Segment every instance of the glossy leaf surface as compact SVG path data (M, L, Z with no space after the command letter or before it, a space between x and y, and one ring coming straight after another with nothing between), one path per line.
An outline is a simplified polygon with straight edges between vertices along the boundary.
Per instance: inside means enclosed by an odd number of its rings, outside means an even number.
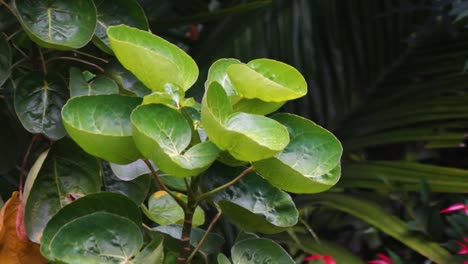
M149 199L148 204L148 212L147 216L153 221L161 225L179 224L183 224L184 218L184 211L177 203L167 192L163 191L158 191L153 194ZM205 216L204 212L201 207L197 207L194 213L192 222L193 226L197 226L202 225L205 221ZM187 196L180 193L176 195L183 200L187 202Z
M70 136L87 152L93 155L118 164L127 164L138 159L140 155L133 141L130 120L130 113L142 100L138 98L115 95L99 95L95 96L78 97L70 99L63 108L62 114L65 126Z
M115 175L117 177L122 180L126 181L130 181L135 179L142 175L151 173L150 169L148 167L143 160L140 159L125 165L110 163L110 167ZM153 168L157 169L155 165L153 163Z
M157 236L157 234L148 245L137 255L133 261L136 264L162 264L164 260L164 237L161 235Z
M110 26L123 24L140 29L147 30L148 28L148 21L142 8L136 0L94 0L97 11L97 24L93 41L99 48L105 52L112 54L112 52L107 35L107 28Z
M231 255L233 263L252 264L258 263L281 264L294 264L294 261L282 247L273 241L266 239L255 238L243 240L235 244L231 250Z
M208 141L196 145L188 149L192 137L190 125L180 112L167 106L158 104L141 105L132 113L131 117L135 143L140 151L144 156L153 160L160 170L173 176L184 177L198 175L208 167L217 158L218 150L214 144Z
M289 137L286 128L282 125L274 120L263 116L239 112L234 113L225 91L217 82L213 82L207 89L202 104L202 122L210 140L214 142L221 150L227 150L234 158L244 161L255 161L268 158L273 156L283 149L289 143Z
M119 94L119 89L116 83L111 79L107 77L98 77L90 82L88 83L79 69L72 67L70 70L70 81L69 85L70 89L70 97L85 96L105 94Z
M342 152L341 144L335 136L326 130L307 119L291 114L279 114L272 117L287 127L290 135L290 142L284 150L272 158L254 163L255 170L274 186L287 191L297 193L314 193L323 191L332 187L338 180L340 176L340 160Z
M143 244L143 237L139 226L127 218L105 212L97 212L76 219L66 224L56 233L51 242L50 247L54 260L65 263L99 263L104 264L109 263L128 263L138 252Z
M8 78L10 76L11 70L12 58L12 54L10 46L4 35L0 36L0 86L2 86Z
M131 199L134 203L139 205L145 200L150 188L151 184L151 176L148 174L142 175L132 180L126 181L116 177L113 173L109 173L104 176L104 180L105 190L109 192L119 193L124 195Z
M87 154L73 142L69 140L62 140L55 144L43 162L42 166L33 167L26 181L25 186L24 204L25 212L24 220L27 234L30 239L35 242L39 242L44 228L53 215L63 207L72 201L71 197L78 197L99 191L101 186L99 168L96 159ZM37 161L39 165L45 156L41 156Z
M307 84L304 78L294 67L278 61L267 59L255 59L246 64L233 64L227 68L227 73L232 84L237 93L243 97L250 99L256 98L266 102L282 102L303 97L307 92Z
M48 222L41 239L41 251L43 255L50 259L54 258L50 248L52 240L62 227L68 223L72 222L77 219L97 212L106 212L110 214L119 216L128 219L137 226L141 225L141 214L136 204L126 197L120 194L103 192L101 193L91 194L81 198L68 205L63 208Z
M50 76L45 78L39 74L33 73L23 77L17 84L15 91L14 100L15 110L19 119L26 130L32 133L41 133L53 140L58 140L67 134L62 123L61 110L68 97L68 90L64 80L57 76Z
M151 90L138 80L132 73L127 70L114 58L109 61L105 68L105 74L107 75L115 81L121 90L122 94L133 96L142 97L151 93Z
M211 196L212 200L218 204L225 215L242 228L248 231L260 232L269 234L284 231L286 227L294 226L298 220L298 212L290 196L286 193L277 188L272 186L255 173L250 173L235 184L222 191L216 193ZM203 178L203 185L205 190L211 190L231 180L242 172L243 168L232 168L219 164L215 164L205 174Z
M70 49L83 47L91 40L96 26L96 9L92 0L78 0L74 1L60 0L40 1L42 0L15 0L15 4L19 19L24 29L33 41L42 46L47 48L62 49Z
M177 85L186 91L192 86L198 77L198 67L191 57L186 54L183 50L161 38L148 32L122 25L109 27L108 31L108 35L112 49L121 64L131 72L149 88L155 91L163 91L164 84L171 83Z

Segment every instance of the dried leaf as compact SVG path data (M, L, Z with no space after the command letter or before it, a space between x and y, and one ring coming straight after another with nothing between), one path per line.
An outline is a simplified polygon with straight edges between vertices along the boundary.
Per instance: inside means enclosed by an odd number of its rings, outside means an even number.
M24 264L33 263L38 264L47 263L40 253L38 244L33 243L26 239L26 241L18 237L17 231L17 217L18 211L22 211L21 203L18 192L14 192L11 197L2 208L0 212L0 259L2 264ZM20 215L18 219L22 219ZM18 230L22 229L18 226Z

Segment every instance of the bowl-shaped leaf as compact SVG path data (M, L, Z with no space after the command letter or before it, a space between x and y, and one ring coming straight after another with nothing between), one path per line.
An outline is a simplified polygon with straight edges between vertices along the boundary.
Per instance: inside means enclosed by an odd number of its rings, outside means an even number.
M283 149L289 143L289 137L286 128L275 120L263 116L238 112L234 112L224 89L216 82L212 82L206 91L202 104L202 123L210 140L214 142L221 150L227 150L235 159L243 161L255 161L265 159L273 156Z
M65 0L51 0L47 1L37 0L15 0L15 4L19 20L22 24L23 28L33 41L43 47L64 50L69 49L80 48L87 44L91 39L96 27L96 9L92 0L77 0L73 1Z
M340 160L342 152L342 147L339 141L333 134L309 120L292 114L279 114L272 117L287 127L291 138L290 142L286 148L272 158L260 161L254 163L255 170L263 177L273 185L288 192L299 193L315 193L324 191L332 187L339 180L340 174Z
M239 95L248 99L252 99L256 98L266 102L282 102L303 97L307 92L307 84L304 78L294 67L278 61L267 59L255 59L246 64L236 64L230 65L227 69L227 73L234 89Z
M182 50L173 44L149 32L122 25L109 27L107 32L112 49L121 64L132 73L149 88L155 91L164 91L164 85L168 83L174 84L180 87L185 91L189 89L195 82L198 77L198 68L193 59Z
M71 98L63 108L62 112L62 116L66 130L75 142L76 142L87 152L97 157L119 164L127 164L136 160L141 156L136 147L133 141L130 120L130 115L132 110L142 102L140 98L115 95L98 95L96 96L86 96Z
M192 136L192 132L189 124L182 114L177 110L165 105L159 104L148 104L140 106L134 110L131 116L135 143L140 151L145 157L153 160L160 170L172 176L185 177L198 175L211 165L218 156L218 150L214 144L208 141L197 144L188 149Z

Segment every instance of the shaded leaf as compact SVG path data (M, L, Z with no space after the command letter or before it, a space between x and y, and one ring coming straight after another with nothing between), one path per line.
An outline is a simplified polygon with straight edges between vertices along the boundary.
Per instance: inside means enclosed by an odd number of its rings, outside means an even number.
M127 70L115 59L111 59L107 65L106 64L105 73L117 83L121 90L123 94L132 96L143 97L151 93L151 90L142 84L132 73Z
M294 261L283 248L272 240L257 238L253 238L240 241L235 244L231 250L231 252L233 263L251 264L258 263L281 264L294 264Z
M78 68L72 67L70 70L70 80L69 84L70 90L70 97L85 96L105 94L119 94L119 89L116 83L111 79L107 77L99 77L95 79L88 83L84 76Z
M15 110L19 119L26 130L32 133L41 133L53 140L57 140L65 136L66 132L62 124L61 111L68 97L68 90L65 81L56 75L44 77L36 73L32 73L24 76L17 84L15 91L14 100Z
M231 264L231 262L224 254L220 253L219 255L218 253L217 260L218 264Z
M91 39L95 30L96 24L96 9L92 0L81 0L77 1L57 0L44 1L38 0L15 0L15 4L18 17L24 29L31 39L39 45L47 48L62 49L67 49L80 48L87 44Z
M114 163L110 163L110 167L115 175L115 176L124 181L130 181L135 179L142 175L151 173L151 171L143 160L140 159L125 165L116 164ZM152 163L153 168L157 171L156 167L152 161L148 161Z
M24 196L25 220L26 231L30 239L35 242L39 242L44 228L53 215L63 207L72 201L71 197L79 197L88 194L100 191L101 184L100 169L96 159L90 156L80 149L76 144L69 140L63 140L56 143L49 153L46 159L44 153L39 157L29 174L25 184L26 187ZM42 166L39 165L43 162Z
M99 95L95 96L76 97L69 100L63 108L62 114L65 126L71 138L79 144L84 150L92 155L99 157L111 162L121 164L127 164L140 158L140 154L133 141L130 120L130 113L137 105L141 103L141 99L132 97L113 95Z
M97 11L97 23L95 33L94 31L95 36L93 41L99 48L105 52L112 54L112 50L110 49L109 42L107 35L107 28L112 25L124 24L133 27L146 30L148 29L148 23L144 12L137 0L94 0Z
M307 119L291 114L279 114L272 117L287 127L290 135L290 142L281 152L274 157L266 160L259 161L254 163L255 170L274 186L287 191L297 193L315 193L324 191L336 184L340 176L340 160L343 150L341 145L337 138L331 133Z
M0 212L0 258L3 263L35 263L39 264L48 262L41 256L39 249L39 245L27 240L25 241L19 238L16 231L17 227L17 215L18 209L21 205L18 192L14 192L9 200L5 203Z
M15 167L18 157L18 145L19 141L16 129L13 122L13 118L9 113L8 107L3 100L0 103L0 123L2 127L0 130L0 145L2 150L0 153L0 173L6 172L10 170Z
M149 244L137 255L133 261L136 264L162 264L164 261L164 237L161 235L157 236L154 236Z
M128 180L122 180L114 175L113 173L105 173L104 182L105 190L110 192L119 193L124 195L131 199L132 201L138 205L143 203L149 191L151 184L151 176L148 174L142 175L132 180L126 181Z
M198 76L198 67L191 57L182 50L176 46L159 37L148 32L129 27L124 25L108 27L108 35L112 49L121 64L131 72L149 88L155 91L163 91L163 88L166 83L171 83L180 87L185 91L189 89L194 83Z
M3 35L1 36L0 37L0 86L2 86L8 78L10 76L11 70L12 58L12 54L10 46L4 35Z
M298 212L290 196L286 193L277 188L272 186L255 173L250 173L239 181L226 189L216 193L211 196L212 200L217 203L225 215L240 227L248 231L265 233L269 234L283 231L288 227L294 226L298 220ZM219 164L215 164L204 174L203 181L203 187L207 190L211 190L233 179L242 172L242 168L232 168Z

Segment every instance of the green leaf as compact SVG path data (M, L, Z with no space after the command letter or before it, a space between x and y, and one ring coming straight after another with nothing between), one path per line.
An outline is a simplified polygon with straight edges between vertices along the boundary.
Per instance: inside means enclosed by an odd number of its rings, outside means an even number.
M272 186L266 181L254 173L250 173L238 182L224 190L216 193L211 196L212 200L217 203L225 215L244 230L269 234L283 231L288 227L294 226L298 220L298 212L293 201L289 195L279 189ZM234 178L242 172L242 168L232 168L219 164L215 164L204 174L203 181L203 187L207 190L211 190L226 183Z
M132 73L127 70L115 59L111 59L106 66L105 70L105 74L106 74L115 81L121 90L122 93L131 96L143 97L151 93L151 90L142 84Z
M398 240L412 249L436 263L454 263L454 260L450 253L428 237L419 232L412 231L408 229L406 223L399 218L388 213L378 204L368 200L348 195L327 193L301 197L296 200L296 204L300 207L311 206L318 204L324 205L350 214L366 222L392 237Z
M221 150L227 150L235 159L243 161L255 161L268 158L273 156L283 149L289 143L289 137L286 128L282 125L274 120L263 116L238 112L234 113L225 91L217 82L213 82L207 89L202 102L202 122L210 140L214 142Z
M185 94L183 90L178 87L171 84L168 84L164 85L164 91L160 92L154 92L144 97L143 102L143 104L162 104L170 106L177 109L180 108L181 104L183 101Z
M278 61L267 59L258 59L250 61L246 64L236 64L230 65L227 69L227 73L232 84L237 93L243 97L250 99L256 98L266 102L282 102L303 97L307 92L307 84L304 78L294 67Z
M164 105L158 104L141 105L134 110L131 116L133 130L135 143L140 151L144 156L153 160L160 170L172 176L185 177L198 175L211 165L217 157L219 151L214 144L208 141L195 145L188 149L191 141L191 129L189 124L182 114L176 110Z
M70 97L85 96L105 94L119 94L119 89L116 83L111 79L107 77L99 77L95 79L88 83L81 72L78 68L72 67L70 70L70 81L69 85L70 89Z
M126 197L120 194L102 192L88 195L79 199L64 207L54 215L52 219L47 224L40 241L41 245L41 252L46 258L53 259L54 254L51 251L51 243L53 239L63 226L80 218L97 212L103 212L129 219L133 223L139 227L141 224L141 214L136 204Z
M143 203L149 191L151 184L151 176L148 174L140 176L130 181L122 180L114 175L110 170L108 173L104 173L104 182L105 190L110 192L119 193L124 195L131 199L135 204L139 205Z
M336 184L340 176L340 160L342 153L342 148L340 142L333 134L309 120L292 114L279 114L272 117L287 127L290 135L290 142L286 148L274 157L266 160L259 161L254 163L255 170L273 185L288 192L299 193L315 193L324 191Z
M224 254L220 253L219 255L218 253L217 259L217 263L220 264L231 264L231 262Z
M208 234L207 238L200 249L200 251L206 254L211 254L219 252L220 249L225 241L221 235L212 232ZM180 240L182 236L182 225L168 225L166 226L159 226L151 229L154 231L169 235L171 237ZM193 247L197 246L197 245L206 232L206 231L199 228L192 228L191 232L190 241L190 245Z
M212 82L218 82L222 86L229 98L233 108L237 112L243 112L262 115L266 115L279 109L286 102L267 102L260 100L256 98L252 99L248 99L244 98L236 92L232 85L227 73L228 66L235 64L243 65L240 61L236 59L220 59L213 63L209 69L208 74L207 80L205 83L205 87L208 88Z
M42 235L42 231L51 217L58 211L73 200L72 197L78 197L100 191L101 184L100 169L96 159L88 155L84 152L74 143L70 140L63 140L56 143L45 159L46 154L42 154L38 159L29 174L25 184L24 205L25 210L24 217L26 231L29 238L33 241L37 243Z
M12 54L10 46L4 35L0 36L0 86L2 86L11 74Z
M41 133L53 140L57 140L65 136L66 132L63 126L60 112L68 97L68 92L65 81L57 76L52 76L44 77L36 73L32 73L21 78L16 87L14 98L15 111L24 128L31 133Z
M133 141L130 120L130 115L132 110L141 103L141 99L131 97L115 95L98 95L94 96L76 97L69 100L62 110L62 115L66 129L72 139L78 143L84 150L92 155L99 157L111 162L121 164L127 164L140 158L140 154L137 149Z
M138 254L132 262L136 264L162 264L164 261L164 237L161 235L157 236L154 236L154 237L150 243Z
M177 203L167 192L163 191L158 191L150 196L148 203L148 210L149 211L145 212L148 218L160 225L183 224L184 220L184 212L182 208ZM197 207L194 213L192 222L194 226L198 226L202 225L205 221L205 216L204 212L201 207ZM187 196L179 193L176 195L183 200L187 201Z
M258 238L249 239L243 240L235 244L231 250L231 255L233 263L252 264L258 263L279 264L294 264L294 261L283 248L272 240Z
M51 253L54 257L51 261L57 261L61 263L99 263L104 264L109 263L130 263L132 258L138 253L143 244L143 237L139 226L127 218L105 212L97 212L76 219L63 226L55 235L50 244Z
M33 41L43 47L64 50L76 48L80 48L87 44L91 39L95 30L96 24L96 9L92 0L79 0L75 1L61 0L51 0L47 1L35 0L15 0L15 4L19 20L26 32Z
M94 0L97 11L97 24L93 41L95 45L105 52L112 54L112 52L107 35L107 28L110 26L123 24L140 29L147 30L148 28L148 22L146 17L144 11L136 0Z
M134 162L124 165L117 164L113 163L110 163L110 166L115 176L124 181L130 181L135 179L142 175L151 173L151 171L143 160L139 159ZM155 165L150 161L151 162L153 167L157 172L157 169Z
M163 91L165 83L170 83L179 86L185 91L189 89L195 82L198 76L198 68L193 59L182 50L176 46L159 37L148 32L129 27L124 25L108 27L108 35L112 49L121 64L131 72L149 88L155 91Z

